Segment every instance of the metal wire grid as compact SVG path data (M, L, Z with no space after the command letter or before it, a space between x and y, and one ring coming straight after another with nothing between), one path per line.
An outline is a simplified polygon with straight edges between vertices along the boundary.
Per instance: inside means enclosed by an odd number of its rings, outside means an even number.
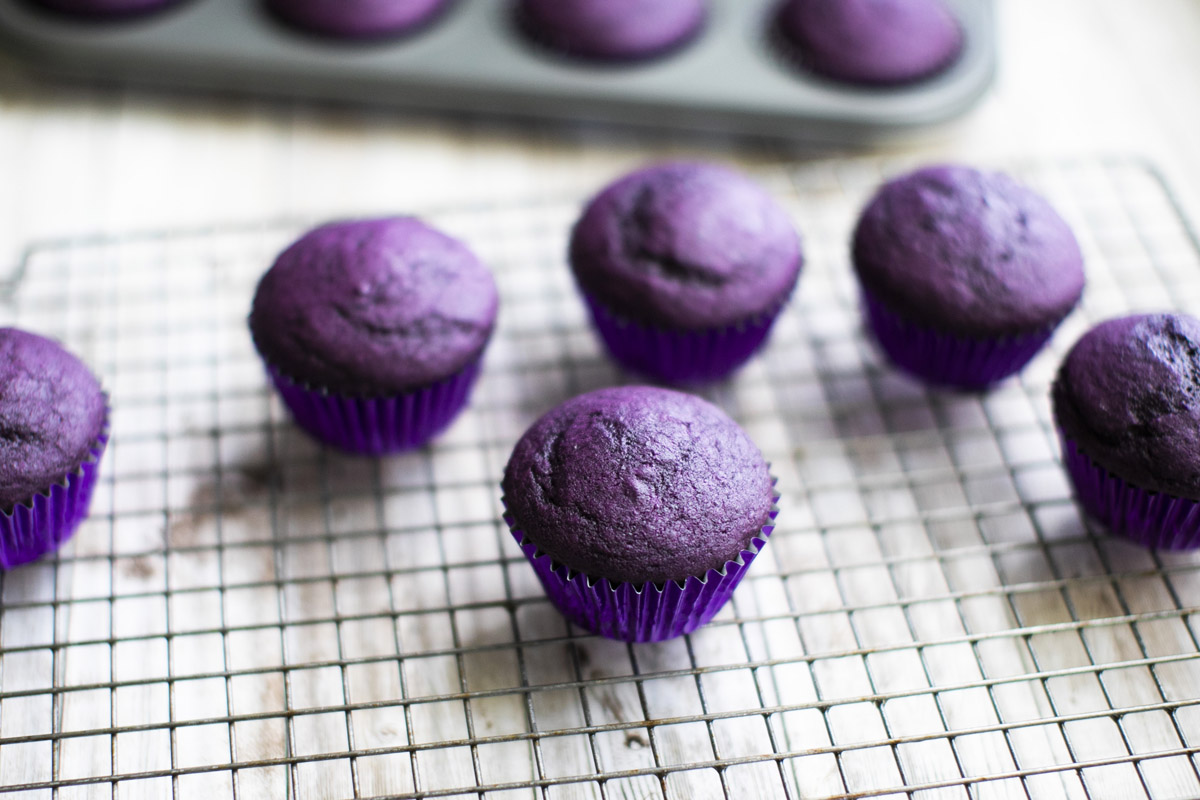
M1200 308L1200 249L1163 184L1145 167L1127 162L1036 165L1019 172L1047 193L1076 229L1089 262L1086 304L1024 375L985 397L929 392L884 366L860 330L845 244L857 209L888 167L860 161L762 173L803 228L810 262L767 351L732 382L706 393L738 418L773 461L783 495L779 529L730 605L709 627L674 642L629 647L571 629L550 606L499 520L497 481L514 439L539 413L576 392L627 380L600 355L561 261L578 198L430 215L468 240L495 269L504 299L500 328L470 410L430 449L376 463L320 450L295 431L269 393L243 327L254 280L298 228L287 224L35 247L2 308L5 320L59 337L98 368L114 399L113 436L90 521L59 555L0 577L0 789L33 798L115 797L818 798L1200 797L1200 654L1192 615L1200 600L1197 556L1148 552L1093 531L1072 506L1053 440L1045 389L1064 348L1094 320L1130 309Z

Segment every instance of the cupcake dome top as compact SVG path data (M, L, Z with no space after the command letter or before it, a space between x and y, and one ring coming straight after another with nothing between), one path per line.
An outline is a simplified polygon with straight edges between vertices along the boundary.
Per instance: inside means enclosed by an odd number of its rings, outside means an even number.
M331 223L309 232L283 252L258 284L249 323L256 347L270 365L298 383L341 394L366 396L392 394L426 386L456 373L480 355L492 333L499 300L492 275L465 245L410 216Z
M941 0L787 0L778 11L775 24L787 47L795 47L800 60L810 69L831 79L869 85L887 85L916 81L938 72L956 60L963 48L963 33L958 21Z
M788 296L796 282L802 262L800 240L786 212L759 186L737 172L715 165L695 163L670 163L639 170L611 184L590 202L574 228L570 244L570 264L582 289L619 316L644 324L680 329L702 329L736 324L771 310Z
M583 59L614 62L635 61L658 56L685 44L699 32L706 18L705 0L522 0L517 7L517 22L525 34L545 47L563 54Z
M1091 329L1071 349L1060 369L1051 391L1055 417L1064 432L1090 458L1110 472L1143 489L1200 501L1200 320L1183 314L1146 314L1108 320Z
M64 13L88 17L115 17L132 16L152 12L177 3L181 0L35 0L39 4Z
M1070 228L1042 196L1005 175L958 166L927 167L884 184L860 217L853 239L853 263L863 287L897 314L914 318L949 333L982 338L1040 332L1063 319L1080 299L1085 283L1080 248Z
M107 414L106 398L96 378L79 359L52 340L13 328L2 328L0 332L0 511L10 511L16 504L26 502L77 470L86 459L104 430Z
M733 561L768 522L773 503L773 485L761 453L741 428L718 408L695 396L659 388L627 387L597 390L568 400L539 419L516 444L503 478L504 499L517 528L554 561L592 577L639 584L682 580Z

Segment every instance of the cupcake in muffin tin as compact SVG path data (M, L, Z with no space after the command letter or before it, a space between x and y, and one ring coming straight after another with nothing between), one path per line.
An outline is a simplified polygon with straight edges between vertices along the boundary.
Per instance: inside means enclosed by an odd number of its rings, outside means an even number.
M98 20L107 19L122 19L136 17L160 11L183 2L183 0L33 0L36 4L60 13L73 16Z
M961 54L964 43L963 31L958 21L942 0L785 0L775 12L773 37L785 56L798 66L834 81L855 85L884 87L908 84L935 76L950 67Z
M277 18L295 27L314 34L343 39L359 40L389 38L410 35L433 23L456 0L265 0L267 6Z
M519 0L515 6L515 25L531 42L558 55L578 60L616 64L638 62L659 57L685 46L701 32L707 16L704 0Z

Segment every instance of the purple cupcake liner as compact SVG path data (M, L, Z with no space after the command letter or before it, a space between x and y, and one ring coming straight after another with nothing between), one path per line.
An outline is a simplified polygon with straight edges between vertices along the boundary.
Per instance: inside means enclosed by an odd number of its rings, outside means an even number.
M1143 489L1128 483L1094 462L1060 427L1058 431L1065 465L1076 491L1076 496L1086 512L1116 533L1149 548L1173 550L1193 549L1200 546L1200 503L1184 498Z
M395 396L375 397L344 396L308 387L294 381L268 364L268 374L295 421L300 427L319 440L349 453L377 455L406 451L425 444L449 425L465 406L481 369L481 357L452 376L423 388Z
M17 504L11 511L0 512L0 569L7 570L35 560L57 549L71 537L88 514L92 495L97 481L100 461L109 438L106 421L104 431L91 448L87 457L77 470L67 475L44 491L36 494L30 502Z
M929 383L969 390L985 389L1018 372L1041 350L1052 335L1058 323L1038 333L1013 337L978 339L962 338L914 323L890 310L864 289L862 294L867 320L879 345L893 363L913 375Z
M764 343L783 305L741 324L705 330L675 330L649 327L625 319L613 313L588 294L583 293L597 330L613 358L630 370L664 382L677 384L714 381L724 378L748 361Z
M574 624L608 638L630 642L653 642L666 640L690 633L709 622L727 602L775 528L779 495L775 496L768 523L735 560L727 561L722 570L710 569L703 575L663 584L635 584L594 578L560 564L539 550L516 525L514 518L505 512L504 519L517 543L533 567L551 602Z

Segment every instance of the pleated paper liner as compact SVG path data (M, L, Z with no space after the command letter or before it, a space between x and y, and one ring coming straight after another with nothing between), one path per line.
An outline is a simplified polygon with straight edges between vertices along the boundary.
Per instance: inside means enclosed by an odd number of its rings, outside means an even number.
M68 474L45 490L34 495L30 501L16 504L10 511L0 512L0 569L9 569L35 560L57 549L71 537L88 514L99 471L99 465L109 437L107 414L103 432L90 449L88 455L78 469Z
M428 442L448 426L466 406L473 386L481 370L482 356L449 377L425 387L394 396L370 397L341 395L302 385L268 364L268 374L297 424L316 439L347 452L366 455L381 455L413 449Z
M1032 334L1012 337L976 338L959 337L909 320L894 312L864 289L862 295L866 319L880 347L895 365L918 378L932 384L967 390L985 389L1021 371L1045 345L1059 323Z
M1115 533L1150 548L1175 550L1200 548L1200 502L1163 493L1145 490L1123 480L1096 463L1059 427L1058 431L1065 466L1074 486L1077 498L1086 512Z
M653 642L674 638L691 632L709 622L727 602L775 528L779 496L775 495L768 522L736 559L727 561L721 570L710 569L705 574L663 584L615 582L571 570L540 551L517 526L517 521L506 512L504 518L514 538L533 567L549 598L567 619L585 629L612 639L631 642Z
M702 330L678 330L648 326L622 318L587 294L583 293L597 331L614 359L630 370L663 382L678 384L710 382L726 377L747 362L763 345L784 303L741 324Z
M128 0L121 4L111 3L112 8L89 7L93 5L79 0L29 0L30 3L66 19L76 19L85 20L91 24L101 24L109 21L118 22L145 17L164 12L173 7L182 5L185 0Z

